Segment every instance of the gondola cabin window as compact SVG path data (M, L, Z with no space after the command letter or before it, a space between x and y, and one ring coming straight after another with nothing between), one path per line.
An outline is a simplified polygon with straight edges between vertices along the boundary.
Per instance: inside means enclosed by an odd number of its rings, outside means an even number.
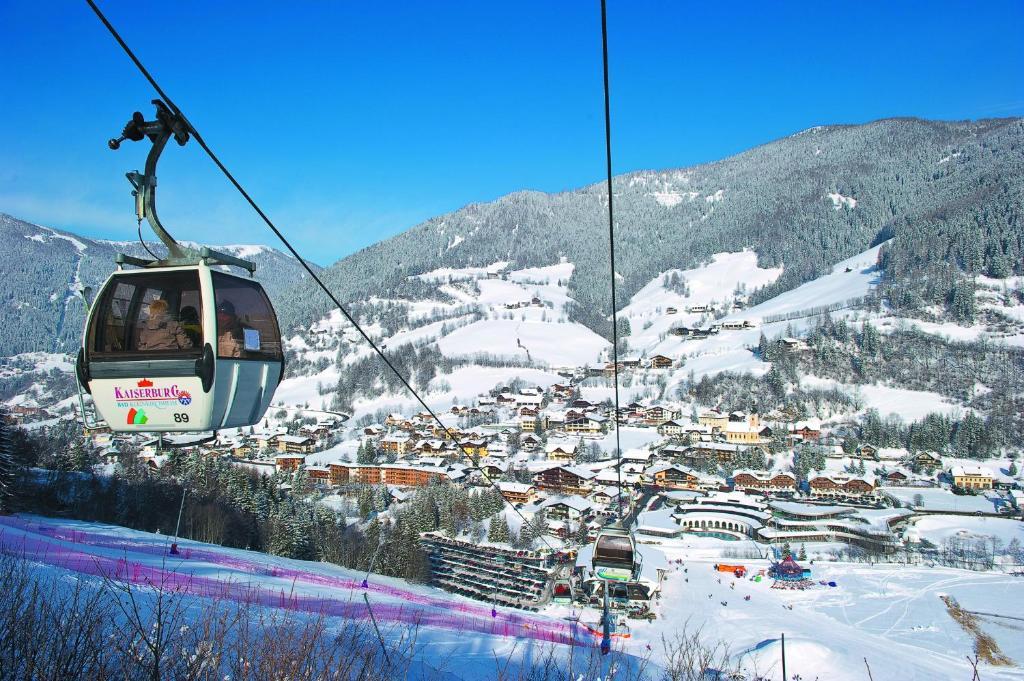
M214 272L212 275L216 308L217 332L216 345L218 357L226 359L247 359L267 361L280 361L282 354L280 334L270 302L262 288L255 282Z
M200 354L203 346L202 313L202 298L198 274L194 271L115 275L99 302L99 323L94 326L90 345L93 355L109 358L147 356L166 358L194 357Z

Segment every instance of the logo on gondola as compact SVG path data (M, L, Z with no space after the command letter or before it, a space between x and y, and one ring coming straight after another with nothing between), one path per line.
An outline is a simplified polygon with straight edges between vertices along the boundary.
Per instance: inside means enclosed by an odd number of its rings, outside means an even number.
M132 425L143 425L147 423L148 419L144 411L144 410L132 408L129 411L127 415L127 424Z
M114 386L113 391L113 396L118 407L124 409L134 409L141 413L142 409L149 411L155 409L159 410L176 409L189 405L192 401L192 395L187 391L179 389L178 384L166 385L156 385L152 380L144 378L135 382L136 386Z

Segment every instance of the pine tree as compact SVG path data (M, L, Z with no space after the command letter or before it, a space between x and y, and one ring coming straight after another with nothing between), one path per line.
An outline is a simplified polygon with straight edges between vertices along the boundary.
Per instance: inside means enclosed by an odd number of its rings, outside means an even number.
M783 544L782 551L782 555L783 559L790 558L792 557L792 552L790 543L787 541Z
M375 462L376 456L376 452L372 443L368 440L361 443L357 451L357 463L361 465L371 465Z
M798 560L803 561L807 560L807 555L805 545L801 544L798 555Z
M503 514L497 513L491 519L487 538L489 542L500 543L510 543L510 530L506 520Z
M17 467L14 456L11 427L7 424L5 412L0 412L0 513L7 513L12 510L17 474Z

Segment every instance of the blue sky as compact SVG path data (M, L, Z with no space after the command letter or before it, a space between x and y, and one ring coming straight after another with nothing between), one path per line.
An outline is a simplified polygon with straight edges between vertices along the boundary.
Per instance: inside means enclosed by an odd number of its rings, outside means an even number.
M604 169L598 2L437 3L277 2L204 2L146 3L100 0L107 15L213 147L306 257L322 265L445 211L525 188L557 192L601 180ZM894 115L954 119L1024 115L1024 2L971 3L700 3L609 0L609 13L615 172L679 167L717 159L813 125L861 122ZM147 150L140 142L111 153L104 144L137 108L148 114L155 95L83 3L6 0L0 4L0 93L0 212L101 238L132 239L135 225L125 171L141 167ZM274 243L270 233L194 144L169 148L161 162L159 202L162 220L178 238L214 243Z

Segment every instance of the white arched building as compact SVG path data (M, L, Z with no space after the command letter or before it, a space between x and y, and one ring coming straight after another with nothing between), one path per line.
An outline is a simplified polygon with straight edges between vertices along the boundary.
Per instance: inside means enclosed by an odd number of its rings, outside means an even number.
M685 533L703 534L709 536L718 536L725 539L758 539L760 531L772 517L764 502L743 493L727 493L714 493L680 501L674 509L667 509L639 514L637 528L640 533L652 535L677 537Z

